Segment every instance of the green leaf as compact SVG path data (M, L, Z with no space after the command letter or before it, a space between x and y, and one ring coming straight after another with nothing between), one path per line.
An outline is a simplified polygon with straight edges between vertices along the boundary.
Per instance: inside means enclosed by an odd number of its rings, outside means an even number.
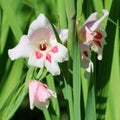
M60 118L60 112L59 108L58 99L57 98L53 98L52 100L51 98L53 110L54 112L53 113L55 114L50 113L51 117L51 119L59 120ZM55 88L56 90L55 86L54 79L52 75L50 74L49 73L46 77L47 83L50 89L53 89L51 90L56 91Z
M13 97L10 103L8 104L10 105L3 105L7 107L3 109L2 114L2 119L9 120L13 115L16 111L22 102L24 98L28 91L28 83L30 79L32 79L34 71L34 68L32 67L28 70L27 74L26 79L24 84L19 87L20 88L16 90L18 91L16 92L11 96ZM11 109L12 107L12 111Z
M115 40L114 49L113 56L112 65L110 78L109 89L108 100L107 105L106 116L106 120L119 120L120 116L119 112L120 110L120 104L119 106L120 97L119 92L120 94L120 66L119 68L120 64L119 49L120 46L118 45L120 44L119 39L120 41L119 33L120 29L119 28L119 24L118 24L116 29Z
M57 6L58 9L57 12L58 10L58 20L60 21L58 21L60 25L60 27L65 28L67 27L67 20L66 15L65 2L64 0L58 0L57 3L58 8Z
M81 78L80 73L80 55L79 44L77 38L77 36L75 40L74 39L73 50L73 91L74 105L74 119L77 120L75 119L81 120L81 112L80 105L81 107L80 103L81 91L81 81L80 76Z
M96 107L95 103L96 105L95 98L95 90L94 83L95 85L94 78L92 77L89 83L89 86L87 99L86 103L87 101L86 105L85 118L85 120L96 120Z
M6 15L8 20L8 24L9 24L17 40L19 40L19 39L22 34L22 32L20 28L18 22L17 24L15 13L14 14L15 10L14 13L12 8L12 7L9 6L13 6L9 3L11 2L6 0L1 0L1 5L3 10Z
M97 10L99 13L103 8L103 1L101 0L95 1L97 0L93 0L93 2L95 10Z
M8 74L8 78L7 76L4 85L3 83L4 86L2 90L1 91L0 97L1 95L0 99L1 97L0 108L8 98L11 93L14 89L15 88L19 86L19 83L21 83L21 81L19 81L21 77L22 72L23 74L23 69L22 71L23 65L24 65L23 60L19 60L15 62L14 62L13 66L9 75Z

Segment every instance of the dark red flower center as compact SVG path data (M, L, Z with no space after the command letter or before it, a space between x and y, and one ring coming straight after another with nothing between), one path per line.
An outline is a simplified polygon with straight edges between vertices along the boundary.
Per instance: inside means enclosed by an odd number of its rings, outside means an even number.
M83 51L84 54L87 58L89 56L88 53L87 49L86 51Z
M40 45L39 43L39 48L41 51L45 51L47 48L47 43L41 43Z
M101 39L103 37L101 33L102 32L96 31L95 39L96 38L97 39Z

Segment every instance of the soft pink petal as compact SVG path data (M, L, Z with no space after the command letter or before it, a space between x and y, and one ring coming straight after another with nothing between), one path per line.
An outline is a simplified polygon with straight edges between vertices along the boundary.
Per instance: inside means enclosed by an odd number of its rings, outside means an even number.
M89 45L94 38L94 37L96 34L96 33L91 31L87 26L85 26L85 30L86 32L85 36L86 40L85 43Z
M34 36L32 34L37 31L38 32L40 31L37 29L44 29L49 30L52 32L50 33L54 33L51 25L47 18L43 15L45 14L40 14L37 19L32 22L30 26L28 31L28 35L29 37ZM47 36L47 33L46 34ZM52 34L52 35L53 35L54 34Z
M32 50L32 47L27 36L25 35L23 36L22 36L19 43L15 48L11 49L8 50L8 54L12 61L13 60L19 58L25 57L29 57L30 54Z
M34 107L35 96L36 90L38 85L36 84L37 83L32 80L30 80L29 83L29 97L30 105L30 109L33 109Z
M36 93L36 97L37 101L41 102L45 102L50 96L49 91L48 93L48 88L44 86L44 84L41 85L40 86L39 84L38 89Z
M51 41L51 38L54 38L54 34L53 33L50 29L44 28L40 28L36 30L30 35L32 36L29 36L30 41L32 42L39 43L44 40L48 41L48 43L50 39Z
M60 62L67 61L69 57L68 55L68 51L66 47L61 44L57 43L56 45L51 48L50 54L51 54L53 59L58 62ZM52 50L55 46L57 48L57 52L55 52Z
M35 106L40 109L47 109L49 105L49 100L48 99L52 97L56 97L56 93L50 89L49 89L47 85L43 84L42 83L37 81L38 80L30 80L29 85L29 92L30 104L30 108L33 109L34 107Z

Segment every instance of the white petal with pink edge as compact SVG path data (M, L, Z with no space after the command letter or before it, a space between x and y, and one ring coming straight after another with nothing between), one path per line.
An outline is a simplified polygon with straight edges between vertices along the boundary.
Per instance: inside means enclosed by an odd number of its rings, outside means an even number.
M30 58L29 56L28 64L32 66L38 67L39 68L43 68L45 63L45 61L46 53L35 52L35 50L33 54L32 52Z
M68 52L67 48L61 44L57 43L56 45L52 47L50 53L52 57L55 61L60 62L67 61L69 59Z

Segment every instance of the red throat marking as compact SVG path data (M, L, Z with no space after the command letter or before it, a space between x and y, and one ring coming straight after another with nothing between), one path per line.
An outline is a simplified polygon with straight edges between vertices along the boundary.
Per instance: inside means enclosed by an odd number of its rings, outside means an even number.
M102 39L103 36L100 32L96 31L96 33L95 38L98 39Z
M88 56L88 51L86 50L87 51L83 51L84 54L87 58Z

